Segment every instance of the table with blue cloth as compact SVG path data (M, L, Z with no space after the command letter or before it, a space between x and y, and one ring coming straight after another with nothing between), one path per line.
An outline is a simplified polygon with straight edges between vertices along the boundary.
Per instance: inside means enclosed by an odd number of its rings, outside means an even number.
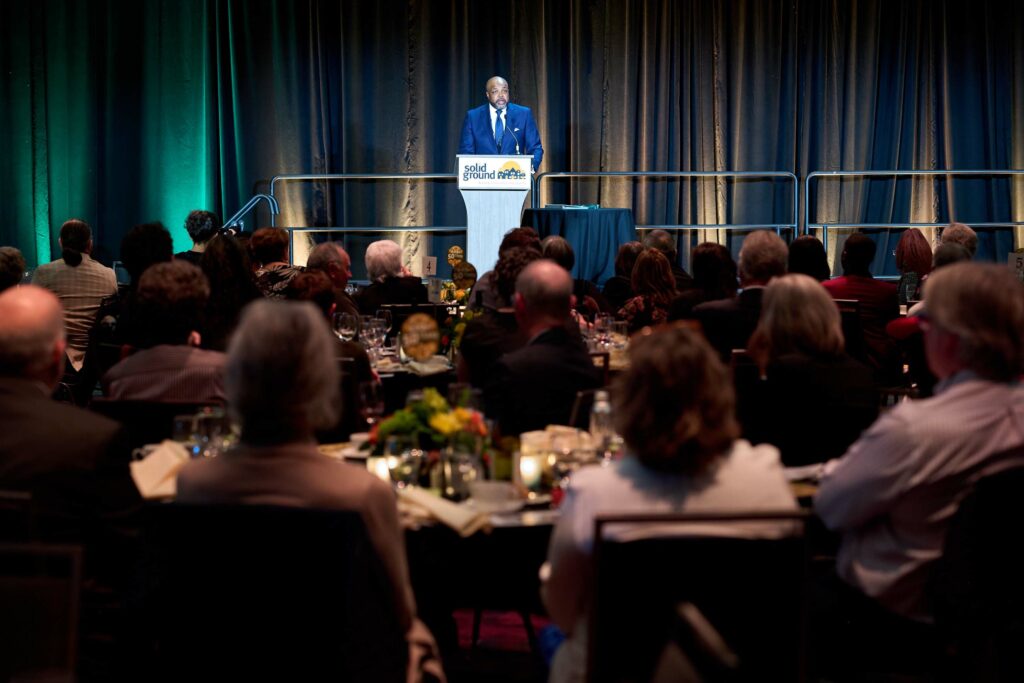
M619 246L626 242L638 240L631 210L618 208L579 209L545 208L541 209L528 209L524 213L521 225L535 228L542 238L552 235L562 236L569 242L575 253L576 261L572 273L573 277L592 281L601 287L614 274L614 261Z

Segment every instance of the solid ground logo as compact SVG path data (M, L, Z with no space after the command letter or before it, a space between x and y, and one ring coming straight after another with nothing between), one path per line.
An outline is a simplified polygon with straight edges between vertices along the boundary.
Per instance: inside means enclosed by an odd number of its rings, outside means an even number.
M504 180L521 180L526 178L527 176L518 164L512 161L508 161L497 171L497 178Z

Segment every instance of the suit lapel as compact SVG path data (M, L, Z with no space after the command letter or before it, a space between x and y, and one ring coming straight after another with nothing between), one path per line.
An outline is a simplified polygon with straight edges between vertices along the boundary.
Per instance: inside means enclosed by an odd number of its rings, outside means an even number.
M498 152L494 137L493 130L490 123L490 113L488 105L484 105L480 111L479 127L480 134L478 138L486 141L485 144L486 149L480 152L484 154L497 154Z

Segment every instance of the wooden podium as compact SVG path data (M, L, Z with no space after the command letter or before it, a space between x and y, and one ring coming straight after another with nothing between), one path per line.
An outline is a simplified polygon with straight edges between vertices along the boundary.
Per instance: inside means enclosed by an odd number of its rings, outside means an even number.
M531 187L532 169L532 157L528 155L457 155L456 171L458 175L458 185L467 209L467 249L466 260L476 267L478 276L492 269L498 257L498 249L505 234L509 229L519 226L526 197Z

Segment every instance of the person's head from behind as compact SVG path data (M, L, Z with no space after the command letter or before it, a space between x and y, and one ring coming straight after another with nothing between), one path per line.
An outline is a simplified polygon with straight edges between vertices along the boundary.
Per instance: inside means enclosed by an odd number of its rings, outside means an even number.
M0 328L0 377L25 379L41 383L52 390L63 375L66 343L62 308L56 296L46 289L31 284L19 287L12 287L0 293L0 320L4 321Z
M258 229L253 234L249 246L253 259L263 266L273 263L287 263L289 256L289 237L286 229L266 227Z
M760 230L753 232L746 236L740 249L738 267L741 285L745 287L756 285L766 285L771 279L785 274L788 266L788 249L784 241L774 232L766 230Z
M328 276L333 286L339 289L344 289L347 285L352 274L351 269L351 258L338 242L330 241L318 245L312 250L307 260L306 266L308 270L322 271Z
M648 468L669 473L698 474L706 469L715 458L726 453L740 433L734 414L735 400L730 376L717 356L700 334L684 327L671 327L646 335L635 336L630 342L630 366L617 380L613 391L615 427L632 453Z
M400 277L403 273L401 248L398 244L390 240L379 240L370 244L365 253L365 263L369 280L373 282L381 282L392 277Z
M502 306L509 306L513 304L516 282L523 269L531 263L542 258L541 252L533 248L527 247L515 247L503 252L494 267L495 279L495 287Z
M618 248L614 263L615 275L629 280L637 259L644 249L642 243L638 241L631 241L622 244Z
M804 235L797 238L789 245L788 272L805 274L820 282L828 279L831 275L826 253L822 242L812 235Z
M521 329L528 331L559 326L565 323L569 318L573 302L573 284L569 275L562 267L550 260L540 259L528 264L517 277L515 288L515 307L517 320Z
M841 255L841 262L845 275L865 276L871 276L871 266L876 254L876 243L864 233L857 232L850 235L846 238Z
M170 234L160 222L151 222L133 226L122 239L120 251L123 264L131 278L131 288L137 289L140 278L147 268L155 264L170 261L173 257L173 244Z
M5 246L0 248L0 292L19 284L23 278L25 273L26 263L22 254L17 248Z
M314 304L324 317L329 320L335 311L336 305L332 284L326 273L316 270L308 270L297 275L289 282L285 292L285 299L296 301L308 301Z
M201 269L186 261L178 260L151 266L142 274L137 291L137 311L140 321L139 327L142 338L136 341L140 346L149 347L163 344L174 345L192 344L198 346L198 330L201 315L210 294L209 284Z
M543 258L554 261L570 273L575 264L575 255L572 247L566 239L560 236L552 235L543 239L541 243L541 250Z
M949 265L933 272L925 284L926 313L923 317L925 352L929 366L939 379L944 379L962 370L968 370L985 379L998 382L1016 382L1024 371L1024 286L1006 266L966 262Z
M695 247L692 256L692 273L696 286L707 295L709 299L721 299L734 297L736 293L738 272L737 267L728 249L721 244L706 242Z
M321 312L311 303L259 299L246 307L229 344L225 378L225 388L229 410L241 426L241 441L254 446L312 441L315 430L332 427L338 420L339 378L331 334Z
M654 249L661 252L669 261L671 265L676 262L678 252L675 239L668 231L661 229L657 229L649 232L644 236L642 243L646 249Z
M768 284L764 294L760 319L749 343L751 353L763 368L783 355L798 353L817 358L837 357L843 352L845 345L841 324L841 318L835 302L820 283L809 276L791 273L774 279Z
M82 261L82 254L89 254L93 248L91 227L85 222L79 219L71 219L64 222L59 233L59 241L62 251L62 258L67 265L77 267Z
M933 256L932 269L933 271L951 264L966 261L972 260L972 256L968 249L959 243L951 242L944 242L937 247Z
M675 294L675 282L668 259L659 251L655 249L646 249L638 256L631 275L631 285L634 295L653 297L668 301Z
M221 227L222 227L218 216L212 212L204 210L193 210L187 216L185 222L185 228L194 245L199 246L204 245L216 236Z
M207 245L200 260L200 266L207 278L210 286L211 293L239 289L252 282L252 273L247 250L236 238L230 235L225 234L214 237Z
M966 225L958 222L953 222L943 229L940 238L942 243L955 243L964 247L969 253L972 259L976 253L978 242L977 234L973 229Z
M537 232L534 228L527 226L513 228L506 232L499 247L499 256L507 250L514 248L531 248L541 251L541 241Z
M920 278L932 271L932 248L920 230L912 228L904 231L899 240L895 252L895 264L900 273L916 273Z

